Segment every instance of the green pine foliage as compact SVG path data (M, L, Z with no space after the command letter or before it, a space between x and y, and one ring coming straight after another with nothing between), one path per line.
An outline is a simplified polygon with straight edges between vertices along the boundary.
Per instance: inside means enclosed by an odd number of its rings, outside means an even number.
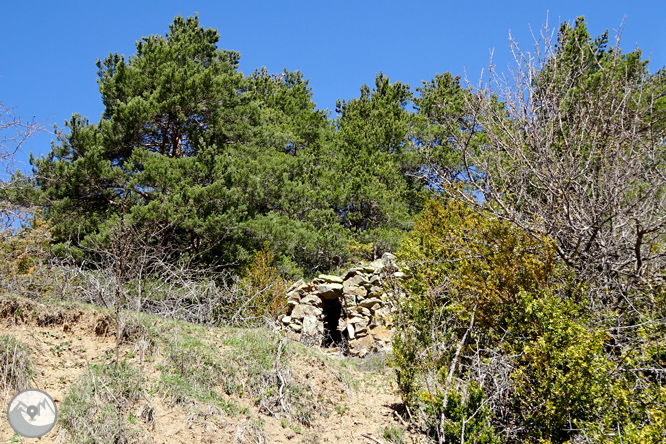
M419 192L423 190L423 183L416 177L422 164L418 153L409 142L410 137L416 130L416 117L406 109L412 98L409 86L400 82L391 83L388 77L380 73L376 77L373 89L366 85L361 87L361 97L347 101L337 101L338 118L336 122L336 151L333 168L340 176L339 193L335 198L338 212L345 227L357 233L356 240L362 243L372 243L379 248L379 253L396 248L403 233L407 230L422 207L422 199Z
M136 53L128 58L114 53L97 62L99 87L105 111L97 124L76 114L60 131L49 155L32 160L36 188L24 191L22 199L47 207L44 215L52 224L58 251L81 254L87 238L104 239L121 215L146 232L154 244L166 246L177 256L197 257L200 262L241 269L268 240L278 268L285 275L311 274L342 265L348 257L346 243L354 239L380 244L383 251L395 246L419 209L416 180L409 177L407 134L411 117L405 107L411 96L407 85L391 84L380 74L375 94L364 87L361 98L344 105L336 128L326 112L316 109L308 82L299 71L270 74L263 68L246 77L238 69L239 53L218 48L219 33L199 26L197 17L184 18L177 16L166 35L145 36L136 45ZM372 114L370 127L363 120Z

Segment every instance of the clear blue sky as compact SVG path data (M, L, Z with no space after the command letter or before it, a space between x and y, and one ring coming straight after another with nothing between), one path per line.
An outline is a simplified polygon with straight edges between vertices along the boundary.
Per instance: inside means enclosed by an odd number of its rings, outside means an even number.
M322 1L318 0L300 1L145 1L139 0L55 1L5 0L0 7L0 99L5 105L16 106L18 115L61 126L74 113L79 113L97 122L103 110L96 82L96 61L111 52L129 55L135 52L134 43L143 36L165 33L176 14L187 16L198 12L201 25L218 29L221 47L241 52L241 69L246 75L262 65L277 73L284 68L302 71L312 87L318 108L334 111L336 100L357 97L361 84L373 82L375 74L382 71L394 81L409 83L414 89L437 73L450 72L477 80L482 69L488 67L490 50L494 48L494 59L498 69L503 71L509 62L508 31L526 46L531 43L530 26L537 31L548 19L551 27L585 14L590 32L595 36L608 29L613 35L626 15L621 48L628 52L638 46L651 58L651 72L666 65L666 0L604 1L391 1ZM19 160L25 162L30 151L37 155L46 154L50 148L51 134L43 134L30 140Z

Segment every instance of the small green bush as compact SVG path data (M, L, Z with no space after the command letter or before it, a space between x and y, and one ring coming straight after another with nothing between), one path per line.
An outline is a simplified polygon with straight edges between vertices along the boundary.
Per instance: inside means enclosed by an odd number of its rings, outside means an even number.
M387 426L381 429L381 434L385 440L389 443L394 444L405 444L406 442L404 436L404 431L397 427Z

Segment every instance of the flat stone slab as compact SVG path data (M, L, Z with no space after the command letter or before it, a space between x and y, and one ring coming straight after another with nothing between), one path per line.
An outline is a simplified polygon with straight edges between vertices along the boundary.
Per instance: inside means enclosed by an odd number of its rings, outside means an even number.
M344 273L343 278L345 280L346 280L355 275L359 273L359 269L357 268L350 268Z
M310 307L308 306L300 305L296 305L292 311L290 315L292 319L302 319L305 315L305 307Z
M324 312L321 308L313 306L304 306L304 315L309 315L313 316L318 317Z
M323 282L330 283L337 283L342 284L343 282L343 278L338 276L328 275L326 275L322 274L318 276L318 279L322 280Z
M370 280L363 274L359 273L344 281L344 284L345 288L350 287L365 286L370 285Z
M298 281L288 288L287 293L288 294L293 291L301 289L308 286L307 285L303 280L298 280Z
M349 286L345 285L343 290L346 295L352 295L361 297L361 298L366 296L367 294L367 290L365 287L361 286L355 286L357 285Z
M381 300L375 297L365 299L359 302L359 305L362 307L369 308L379 303L380 305L382 302Z
M393 332L383 326L374 326L370 328L370 334L379 341L386 343L390 342L393 336Z
M324 299L333 299L337 297L342 296L343 289L343 285L338 283L331 283L329 284L322 284L317 286L314 293Z
M357 307L353 307L350 311L351 314L357 313L365 317L370 317L373 313L367 308L359 306L355 306Z
M318 307L322 305L322 301L320 297L315 295L310 294L301 300L301 304L305 305L309 305L316 306Z

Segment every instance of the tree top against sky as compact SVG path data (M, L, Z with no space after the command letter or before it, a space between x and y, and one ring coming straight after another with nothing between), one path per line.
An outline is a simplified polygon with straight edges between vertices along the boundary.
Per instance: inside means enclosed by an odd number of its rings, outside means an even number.
M393 80L418 87L422 81L448 71L476 82L489 64L491 51L496 68L503 72L510 60L508 32L525 46L532 44L531 29L536 33L544 23L556 29L561 23L585 14L591 35L599 35L608 29L612 38L626 16L622 37L625 52L640 46L653 71L666 64L666 26L662 18L666 16L666 3L653 1L622 2L618 1L578 1L514 3L479 2L473 5L427 1L410 4L404 2L371 0L364 2L314 2L304 1L276 2L260 1L232 4L209 1L187 2L166 1L122 2L82 5L78 2L15 2L3 6L4 25L0 30L0 91L3 103L14 107L20 117L60 126L76 111L96 122L104 110L96 80L96 61L110 53L134 54L136 41L142 36L163 35L175 16L194 16L196 12L203 27L216 29L220 36L217 48L240 52L239 69L246 75L263 66L272 72L300 70L309 82L318 108L334 111L336 101L357 98L360 85L373 83L376 74L381 71ZM18 159L26 164L29 151L39 155L48 152L53 135L46 133L30 140L24 148L25 156Z

